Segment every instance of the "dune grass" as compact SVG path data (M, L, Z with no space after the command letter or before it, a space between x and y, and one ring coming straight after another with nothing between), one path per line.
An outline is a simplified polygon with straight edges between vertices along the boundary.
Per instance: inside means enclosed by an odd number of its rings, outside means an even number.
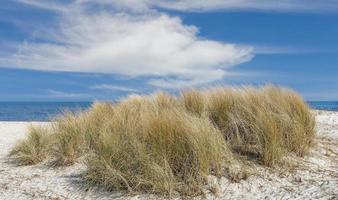
M191 115L182 109L170 106L174 101L166 101L165 95L161 93L147 99L139 100L130 100L115 107L115 116L106 124L101 136L99 148L95 149L94 153L88 160L87 164L88 170L84 176L87 181L103 185L110 190L122 189L132 191L143 191L157 193L171 194L176 191L186 194L196 193L199 189L198 186L202 185L203 181L208 174L221 174L222 164L226 163L227 155L227 148L221 134L212 124L208 118L202 118Z
M21 165L30 165L38 163L44 160L47 156L48 150L48 146L50 142L49 134L48 136L47 134L48 130L44 127L38 126L30 126L27 138L18 142L15 147L11 150L10 155L10 156L14 157L18 164Z
M77 159L85 155L93 149L97 147L101 127L103 123L111 118L113 110L112 104L108 103L94 103L89 111L84 111L77 115L67 112L62 116L64 117L57 118L53 124L53 130L55 138L51 147L51 149L53 160L53 164L57 166L61 166L70 165L74 164Z
M206 105L206 100L205 95L203 95L200 91L194 90L186 90L182 92L181 93L181 100L183 103L187 111L198 115L201 116L205 113Z
M253 158L265 165L271 166L276 164L288 152L293 152L302 157L311 145L314 134L314 119L307 105L300 96L293 91L273 86L266 86L259 89L251 87L233 88L218 88L206 93L208 100L207 112L214 123L222 132L234 152Z
M291 153L300 156L305 155L310 147L314 136L314 120L307 105L299 95L294 91L274 86L265 86L261 88L246 87L236 88L214 88L207 90L185 90L178 96L172 96L163 92L148 96L136 96L125 99L116 104L104 103L96 103L88 110L76 115L68 113L54 121L51 129L32 128L29 137L14 148L11 155L22 164L35 164L47 158L58 166L74 164L79 158L84 158L87 170L83 175L84 180L91 184L99 185L109 190L123 190L131 192L142 192L166 194L170 195L176 193L191 195L200 193L208 175L226 176L236 181L239 177L231 169L232 164L239 159L245 159L269 166L277 165L284 156Z

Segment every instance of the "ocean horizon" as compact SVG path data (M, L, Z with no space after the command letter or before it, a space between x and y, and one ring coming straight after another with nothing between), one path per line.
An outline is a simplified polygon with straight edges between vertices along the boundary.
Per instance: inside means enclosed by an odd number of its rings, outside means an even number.
M85 101L87 102L25 102L16 102L0 102L0 121L50 121L59 116L66 111L75 113L87 109L91 106L93 102ZM308 105L313 109L332 111L338 111L338 101L307 101Z

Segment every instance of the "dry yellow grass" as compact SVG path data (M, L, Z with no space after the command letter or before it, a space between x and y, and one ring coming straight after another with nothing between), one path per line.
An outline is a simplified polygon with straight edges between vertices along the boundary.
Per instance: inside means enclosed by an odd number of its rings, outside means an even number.
M113 113L113 107L111 103L94 103L89 111L84 111L77 115L70 113L66 113L61 117L57 119L53 124L53 130L55 138L51 147L51 152L53 159L53 164L58 166L67 165L72 165L80 157L86 154L90 151L97 146L99 136L101 127L103 123L111 118Z
M30 165L38 163L44 160L47 156L48 146L50 141L49 139L49 135L47 135L48 130L45 127L37 126L36 127L30 126L29 131L29 133L26 139L18 142L16 146L11 150L10 155L10 156L14 157L18 164L23 165Z
M161 93L140 101L134 100L130 100L121 103L115 106L115 117L106 124L104 129L100 138L101 143L87 162L88 171L84 176L89 182L101 184L110 190L123 189L131 191L141 191L170 194L178 191L185 194L190 194L200 192L199 186L202 185L203 181L208 174L220 174L223 165L229 157L226 146L221 134L212 124L208 118L201 118L190 114L179 108L173 107L177 102L163 100L164 94Z
M283 153L280 128L279 125L275 119L274 113L268 108L269 102L264 96L264 92L251 88L247 88L224 90L219 89L216 93L211 96L210 105L212 118L217 126L221 129L226 140L227 140L234 151L242 155L246 155L251 158L256 159L266 165L270 166L280 159ZM226 113L221 112L226 109ZM216 96L217 101L214 100Z
M264 165L271 166L278 164L282 157L292 152L302 157L307 152L312 143L314 135L314 120L306 104L298 94L293 91L274 86L266 86L261 88L246 87L236 88L217 88L204 91L190 90L184 91L177 97L161 92L148 96L140 96L127 98L115 104L105 103L96 103L88 110L76 115L68 113L54 122L51 130L31 130L31 136L17 145L12 154L19 162L26 164L34 164L41 161L47 157L57 165L70 165L74 163L81 157L86 157L87 172L82 176L88 183L101 185L110 190L120 190L166 194L170 195L174 193L187 194L199 194L207 176L211 174L216 175L226 175L233 180L239 181L244 176L239 174L231 168L233 161L240 157L255 161ZM51 135L45 142L45 134Z
M195 90L186 90L182 92L181 93L181 101L182 101L184 105L186 110L189 112L202 116L202 115L205 111L206 107L206 99L204 95L199 91Z
M218 88L214 90L204 92L208 100L208 112L211 119L223 133L224 137L235 152L246 155L259 161L266 165L271 166L277 163L286 153L291 151L301 156L305 154L311 145L314 134L314 120L306 104L299 95L292 91L274 86L266 86L259 89L251 87L233 88Z
M272 86L268 86L263 89L263 93L268 94L270 99L271 103L270 107L275 110L278 115L279 121L283 122L283 138L284 144L286 149L297 154L297 155L302 156L307 152L313 141L314 133L315 121L312 115L308 106L300 96L296 92L289 90Z

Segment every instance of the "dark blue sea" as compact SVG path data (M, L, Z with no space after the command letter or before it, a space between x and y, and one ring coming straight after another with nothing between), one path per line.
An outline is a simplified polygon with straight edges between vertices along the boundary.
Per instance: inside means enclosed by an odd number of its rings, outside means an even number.
M0 121L49 121L66 111L74 112L75 113L85 109L89 108L92 103L90 102L0 102Z
M322 110L333 111L338 111L338 101L310 101L308 102L307 102L310 106L311 107L314 109Z
M0 121L49 121L66 111L77 112L89 108L92 102L0 102ZM312 101L307 103L313 108L317 109L333 111L338 111L338 101Z

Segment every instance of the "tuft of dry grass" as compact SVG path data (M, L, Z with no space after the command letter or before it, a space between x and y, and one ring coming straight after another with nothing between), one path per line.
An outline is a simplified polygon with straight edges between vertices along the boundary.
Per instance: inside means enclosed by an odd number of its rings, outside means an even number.
M16 160L18 164L23 165L30 165L38 163L44 160L47 156L47 149L50 141L49 140L49 135L45 134L48 133L47 128L40 126L30 126L28 135L26 139L21 141L17 143L15 147L11 150L10 155L11 156Z
M269 102L263 95L263 93L253 88L248 87L233 91L232 95L233 101L232 107L228 114L228 123L220 126L227 127L224 132L228 141L234 150L236 152L258 160L264 164L270 166L274 165L283 155L283 149L281 145L281 136L280 127L273 114L268 107Z
M208 100L208 110L210 118L223 133L226 140L234 151L242 155L246 155L251 159L259 160L264 165L272 166L279 162L282 157L288 152L292 152L303 156L311 145L314 134L314 119L302 98L293 91L274 86L266 86L260 89L251 87L235 88L220 88L206 92Z
M70 113L66 113L61 117L56 120L53 125L53 130L55 137L54 143L51 147L52 155L54 159L53 164L57 166L71 165L74 164L77 159L85 155L98 145L98 137L99 139L101 125L107 120L111 119L113 112L113 107L111 103L94 103L91 107L89 111L82 112L77 115Z
M196 114L200 116L205 112L206 103L204 102L206 101L205 97L200 91L194 90L186 90L181 92L181 98L180 98L186 110L192 113Z
M86 180L92 183L103 185L110 190L119 190L138 191L167 194L169 195L179 191L182 194L193 194L201 192L199 187L208 174L220 174L223 165L228 157L227 147L220 132L211 124L208 118L202 118L192 115L177 107L172 107L173 103L170 101L163 101L163 93L158 96L154 96L141 102L129 101L116 105L115 116L108 124L105 128L100 139L101 142L99 147L90 158L87 163L88 170L84 176Z
M228 127L229 122L229 113L232 108L234 104L234 96L235 94L233 90L226 88L215 88L204 92L204 95L207 100L206 103L207 112L210 118L219 129L224 133L225 131ZM228 136L224 135L225 139L226 137Z
M70 165L74 164L77 158L84 154L88 149L85 138L86 133L88 124L84 115L82 114L78 116L71 113L65 113L63 117L56 120L53 124L53 128L55 139L52 146L50 151L53 158L53 165L57 166L61 166Z
M67 113L54 121L51 130L47 130L37 127L31 129L28 138L17 145L10 154L22 164L34 164L48 158L52 160L55 165L72 165L80 158L84 158L88 170L82 175L88 183L100 185L109 190L123 190L131 192L139 192L158 193L170 195L177 193L185 195L200 194L202 185L206 183L207 175L225 175L233 181L239 181L246 178L249 174L244 170L235 170L233 166L238 158L257 162L264 165L271 166L277 165L286 154L293 153L301 157L307 153L312 143L314 135L314 119L302 98L295 91L269 85L261 88L248 87L234 88L224 88L220 87L204 91L192 90L182 91L179 97L173 96L163 92L159 92L149 96L136 96L125 99L116 104L106 103L96 103L88 110L77 114ZM237 166L237 169L245 169L245 166Z
M277 111L279 120L283 122L283 139L284 145L287 150L295 153L299 156L304 156L313 142L314 135L315 121L314 116L312 115L308 106L301 97L294 91L273 86L267 86L263 88L263 93L268 94L271 101L271 107L276 107L279 109Z

